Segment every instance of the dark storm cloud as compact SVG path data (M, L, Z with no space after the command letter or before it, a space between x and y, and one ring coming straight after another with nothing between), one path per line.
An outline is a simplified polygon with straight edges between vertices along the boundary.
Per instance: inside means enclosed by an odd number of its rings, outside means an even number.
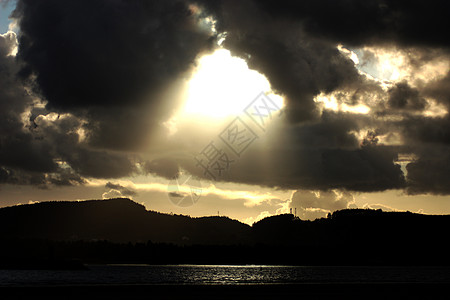
M428 159L426 153L419 151L424 143L433 143L437 150L448 143L448 119L425 117L413 115L426 109L429 105L425 97L432 98L447 106L450 102L449 77L435 81L425 87L419 83L420 88L412 87L408 81L398 82L385 93L379 83L359 75L353 62L336 49L337 43L352 47L373 46L394 48L403 53L415 71L437 58L448 59L448 47L450 43L446 33L450 18L450 11L448 1L386 1L382 0L364 1L268 1L207 1L201 2L217 19L218 31L226 32L225 47L248 62L250 67L266 75L275 90L286 97L286 112L291 121L310 121L287 129L286 138L267 154L263 155L251 149L253 159L240 162L234 175L237 181L245 181L257 184L262 183L273 186L297 187L314 189L344 188L349 190L372 191L405 187L414 184L418 190L425 192L432 190L432 182L419 177L426 164L429 172L440 165L436 162L424 164ZM369 115L370 122L357 122L358 117L354 115L341 122L327 122L326 118L320 117L313 99L317 94L334 92L338 102L352 105L363 103L372 108L374 114ZM407 182L399 165L395 163L398 152L408 151L423 158L410 164ZM397 134L408 144L401 147L377 145L379 135L392 136ZM443 175L440 182L434 177L438 185L449 177L443 174L445 159L434 158L442 163L436 173ZM351 133L367 130L367 135L361 142ZM388 116L393 114L404 120L396 121ZM269 165L261 166L262 158L269 160ZM364 56L363 61L371 60Z
M450 119L448 113L439 117L435 117L416 115L405 115L402 121L393 122L394 126L400 131L408 152L414 154L416 158L406 165L407 175L407 185L406 192L409 194L416 194L427 193L444 195L450 193L448 186L450 175L449 171L450 159L449 155L450 151ZM402 87L401 98L409 101L407 102L401 101L402 104L411 105L410 100L416 99L415 102L423 97L434 100L448 109L450 105L449 73L442 78L430 81L419 90ZM421 109L420 104L418 108Z
M420 115L429 107L429 98L450 108L449 76L430 82L398 82L385 91L380 82L360 74L354 62L337 45L349 48L366 46L393 47L405 53L415 71L437 58L448 58L449 39L445 38L450 19L448 5L445 1L325 1L195 1L206 9L203 16L213 15L218 37L198 24L198 10L185 1L56 1L19 0L14 16L20 25L20 43L17 59L9 55L16 44L14 37L3 35L0 39L0 182L45 185L83 184L85 177L118 178L138 173L137 162L145 172L168 178L176 176L182 167L198 177L206 177L190 155L192 132L188 135L181 131L173 137L177 142L164 144L168 130L162 125L179 103L176 96L181 80L189 75L196 57L213 49L214 40L226 36L222 46L245 60L251 68L265 75L275 92L285 97L285 122L272 132L268 131L233 165L228 174L219 180L292 189L374 191L406 188L408 193L450 193L445 184L450 176L445 167L449 159L445 154L450 140L448 116L437 118ZM335 96L339 105L365 104L373 110L370 114L336 113L322 108L313 100L320 94ZM407 179L396 162L398 153L414 153L418 159L409 163ZM108 182L105 197L124 195L126 187ZM321 205L300 203L306 209L332 210L329 194ZM403 146L380 145L381 136L394 136L393 143L404 142ZM47 106L33 106L33 96L40 96ZM146 161L138 156L147 150L143 157L152 157ZM14 76L18 71L23 82Z
M45 178L44 174L36 172L22 171L19 169L13 169L5 167L0 167L0 183L5 184L31 185L44 186L47 182Z
M18 70L14 56L9 55L17 45L14 33L0 35L0 166L15 168L33 172L49 172L56 169L56 165L53 161L49 151L49 145L42 141L36 139L28 132L23 128L22 117L21 115L32 101L31 97L27 94L20 82L14 76Z
M2 143L0 151L0 164L7 166L16 167L24 170L42 172L50 172L56 170L56 166L51 155L51 145L44 141L34 139L34 137L29 134L21 132L10 132L15 136L9 136L2 139Z
M400 167L393 162L396 157L396 152L384 147L376 147L357 150L322 149L284 152L277 153L272 162L276 178L271 178L273 185L289 188L320 189L341 188L358 191L380 191L395 188L403 188L405 183L404 176L400 169Z
M175 79L187 76L197 55L211 48L212 37L207 28L201 28L197 23L197 18L183 1L42 1L25 1L18 1L13 17L17 19L20 27L20 46L17 58L10 55L18 44L14 33L3 34L0 39L0 165L2 169L2 182L7 183L44 185L48 184L61 185L85 183L83 177L116 178L131 175L136 171L135 164L138 159L131 160L128 150L142 149L153 136L152 131L163 132L161 122L165 121L176 104L173 95L164 90L169 87L177 88ZM34 105L34 96L41 97L47 104L45 108L41 105ZM29 95L30 86L36 95Z
M80 174L84 176L100 178L118 178L128 176L132 174L135 168L134 166L126 155L110 153L103 151L95 151L84 149L78 149L78 151L70 154L66 157L66 161L70 164L72 168Z
M438 118L422 117L409 117L398 123L399 128L402 128L403 137L407 140L408 144L415 146L423 146L423 144L430 144L437 148L450 145L450 120L448 116Z
M407 172L407 194L414 194L428 193L435 194L450 194L449 184L450 176L450 155L450 120L448 115L440 118L420 117L412 117L405 120L400 126L403 130L403 135L409 146L409 152L413 153L418 157L406 166Z
M70 169L66 168L61 168L56 172L47 176L47 184L52 184L58 186L65 186L78 185L86 183L86 180L81 176L77 173Z
M422 110L426 107L427 103L425 99L419 95L419 91L409 86L407 82L403 80L403 82L398 83L388 91L389 95L388 106L393 109L404 110Z
M295 122L317 118L318 114L313 98L321 92L329 93L339 88L343 88L361 79L358 75L352 61L342 55L333 45L319 41L306 42L301 40L293 42L290 37L280 38L280 34L275 33L271 36L259 36L259 32L251 33L242 40L239 36L235 38L230 32L225 42L225 47L229 48L233 53L243 57L248 53L249 57L247 61L250 67L266 75L269 79L274 90L286 97L287 113L291 120Z
M315 149L356 149L359 145L358 139L350 131L355 131L366 125L370 121L365 117L352 115L345 113L337 113L330 111L324 111L318 121L294 126L289 126L285 132L284 142L288 145L293 145L293 147L297 147Z
M313 100L314 96L322 92L329 93L337 89L352 86L363 80L354 67L354 63L337 49L335 43L310 37L302 30L299 22L295 20L289 22L272 16L255 2L249 1L238 2L224 1L219 4L213 5L206 1L205 5L217 18L217 27L219 31L226 32L226 38L223 45L234 54L245 59L250 67L267 76L273 89L280 94L285 95L287 107L286 112L291 121L298 122L317 118L319 113Z
M163 131L164 129L158 120L149 112L141 107L129 107L125 108L115 107L91 108L86 118L90 121L84 126L87 130L87 141L94 147L103 148L126 151L131 150L141 149L148 145L149 140L152 136L151 132L160 130Z
M128 175L134 171L134 166L129 160L126 155L118 153L114 154L99 150L91 149L85 145L79 143L79 136L75 131L83 126L77 117L70 115L51 115L44 107L33 107L33 101L22 83L16 76L19 68L14 56L9 55L17 45L14 32L0 36L0 154L1 182L12 184L29 184L43 186L47 184L62 185L82 184L86 181L80 176L105 177L119 177ZM55 161L66 161L70 165L62 168ZM26 110L30 109L29 115Z
M427 145L429 146L422 147L418 152L419 158L415 160L407 165L408 177L408 183L407 194L418 194L429 193L433 194L446 195L450 194L449 180L450 176L450 147L434 147Z
M425 95L431 97L444 105L449 109L450 109L450 69L447 74L444 78L436 80L435 80L430 83L425 87L424 86L424 91Z
M447 30L450 26L450 3L445 0L435 0L431 1L421 0L402 0L398 1L380 0L369 0L365 1L353 0L340 1L326 0L295 1L290 0L265 0L256 2L272 17L296 20L300 20L305 31L315 37L328 39L352 45L360 45L394 43L403 45L436 46L450 46L450 40L446 38Z
M408 186L407 193L414 194L428 193L445 195L450 193L449 183L450 177L450 117L448 113L442 117L435 118L425 117L413 117L406 119L402 125L404 137L407 139L408 143L415 146L413 151L419 159L412 162L407 165L408 177ZM427 96L442 104L449 109L450 107L450 71L445 77L431 82L423 88L423 93Z
M404 51L413 66L419 66L449 51L440 49L449 47L449 39L445 38L450 18L450 6L447 1L394 1L378 0L360 1L356 0L344 1L321 0L317 1L266 0L262 1L199 1L208 11L216 17L218 31L226 33L225 46L235 54L247 60L249 66L268 76L273 89L286 97L286 111L291 120L300 121L313 119L318 116L313 97L319 94L342 90L355 94L367 89L372 83L358 74L353 62L336 49L337 43L352 47L370 45L396 47L400 51L404 47L419 47L416 49ZM405 82L391 90L389 104L396 109L413 110L422 109L426 104L421 96Z
M75 131L82 127L81 121L76 117L72 115L64 115L60 116L55 120L43 115L37 117L34 121L37 127L34 129L34 133L39 136L45 137L44 141L53 146L54 156L69 164L74 171L83 176L101 178L117 178L130 175L135 171L135 167L126 153L106 151L93 149L84 143L79 143L80 135Z
M450 6L447 1L390 1L380 0L358 1L331 1L327 0L311 1L278 1L268 0L264 1L209 1L200 2L217 18L217 29L226 33L225 47L247 60L249 66L268 76L273 88L287 98L287 114L296 121L307 120L318 116L312 98L321 92L327 93L351 87L355 93L366 88L369 83L358 75L352 61L345 57L336 49L336 45L359 46L371 45L403 47L410 46L418 46L419 50L405 51L414 66L420 65L446 52L429 47L449 47L449 39L445 38L450 18ZM406 108L417 108L424 104L422 99L410 95ZM390 103L398 106L399 92L393 92ZM397 86L398 91L403 86Z
M177 163L174 159L166 158L159 158L151 161L147 161L144 165L144 168L147 173L152 173L159 176L169 179L173 179L173 178L178 176L180 171Z
M19 56L26 64L22 71L24 77L35 75L40 88L51 108L68 109L75 107L108 106L116 105L123 106L133 105L147 99L147 93L159 90L183 72L187 71L197 55L209 47L209 36L207 32L199 30L195 18L184 2L177 1L39 1L20 0L14 15L18 19L21 31Z
M396 151L390 147L369 147L354 151L344 151L340 150L324 152L322 156L322 162L324 166L323 179L325 187L330 182L334 183L334 187L338 188L340 186L344 187L350 190L371 191L400 188L404 187L405 179L399 165L394 163L397 157Z
M217 180L229 181L289 189L302 189L325 190L337 188L358 191L382 191L388 189L402 189L405 185L405 179L399 164L395 163L399 151L399 147L377 145L374 138L366 137L367 141L363 147L353 131L372 125L366 117L353 117L354 114L327 112L315 123L295 125L284 124L282 128L266 134L248 148L239 159L230 165L230 169L222 176L218 176ZM198 166L192 157L180 159L182 168L187 169L190 173L203 178L207 177L203 168Z
M20 0L13 15L19 20L20 32L20 45L18 57L22 63L21 76L25 79L31 79L37 83L36 90L48 101L47 109L62 112L69 112L87 120L86 126L89 130L88 139L89 144L95 147L116 150L140 150L146 145L153 131L163 130L159 124L167 119L177 103L174 97L165 94L165 90L171 88L176 79L188 76L196 56L211 49L213 38L208 29L199 26L197 17L184 1L58 1L36 1Z

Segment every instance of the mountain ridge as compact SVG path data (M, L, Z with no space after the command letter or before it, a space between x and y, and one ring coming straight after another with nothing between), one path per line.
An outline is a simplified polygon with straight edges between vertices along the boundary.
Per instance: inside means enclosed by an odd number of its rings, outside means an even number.
M337 211L324 218L312 221L302 220L288 213L264 218L251 226L229 218L216 216L200 217L167 214L146 210L144 206L126 198L105 200L68 201L45 202L0 208L0 240L4 257L46 257L50 260L56 252L61 259L80 259L84 261L115 263L119 262L170 263L243 264L354 265L409 265L413 264L450 265L449 246L443 237L450 226L450 215L426 215L408 212L386 212L368 209L348 209ZM34 249L31 255L28 249Z
M13 236L47 238L61 240L88 239L103 239L118 242L141 241L151 240L157 242L182 243L196 243L201 238L216 244L226 244L231 242L224 231L223 224L225 222L239 232L249 228L249 226L227 217L202 217L194 218L183 215L174 215L148 210L142 205L126 198L114 198L116 199L73 201L52 201L30 204L26 204L0 208L0 236L7 237ZM196 228L203 224L212 226L205 236L198 235ZM34 223L33 228L18 226L22 223ZM214 237L213 231L219 234L222 240ZM165 225L165 228L155 228L161 224ZM50 228L57 223L60 228ZM40 217L45 214L45 219Z

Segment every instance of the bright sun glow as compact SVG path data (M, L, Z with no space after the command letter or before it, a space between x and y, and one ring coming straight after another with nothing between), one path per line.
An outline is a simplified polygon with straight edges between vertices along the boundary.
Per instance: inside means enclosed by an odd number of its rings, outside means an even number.
M189 83L183 114L192 116L192 115L216 118L221 118L229 116L241 114L244 108L262 92L266 92L273 101L280 107L282 107L283 102L281 97L270 93L270 84L264 76L256 71L250 70L244 60L236 57L231 56L230 50L220 49L210 55L204 56L198 61L197 71L192 78Z

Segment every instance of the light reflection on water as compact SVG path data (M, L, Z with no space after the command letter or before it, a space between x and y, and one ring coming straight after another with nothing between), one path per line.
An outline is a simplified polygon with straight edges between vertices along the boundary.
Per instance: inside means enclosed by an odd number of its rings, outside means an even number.
M275 284L335 282L450 282L450 267L380 267L324 266L234 266L212 265L163 265L159 266L143 265L90 265L89 270L83 271L19 270L0 270L0 285L61 285L94 284L236 284Z

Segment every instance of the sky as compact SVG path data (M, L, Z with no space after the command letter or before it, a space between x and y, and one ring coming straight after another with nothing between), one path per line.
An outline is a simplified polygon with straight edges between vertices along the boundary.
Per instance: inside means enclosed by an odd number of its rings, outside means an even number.
M300 218L314 220L336 210L348 208L368 208L438 214L450 214L450 88L450 41L448 35L450 9L447 1L390 1L386 0L244 1L150 1L0 0L0 207L52 200L74 200L128 197L152 210L193 216L224 215L250 224L267 216L294 211Z

